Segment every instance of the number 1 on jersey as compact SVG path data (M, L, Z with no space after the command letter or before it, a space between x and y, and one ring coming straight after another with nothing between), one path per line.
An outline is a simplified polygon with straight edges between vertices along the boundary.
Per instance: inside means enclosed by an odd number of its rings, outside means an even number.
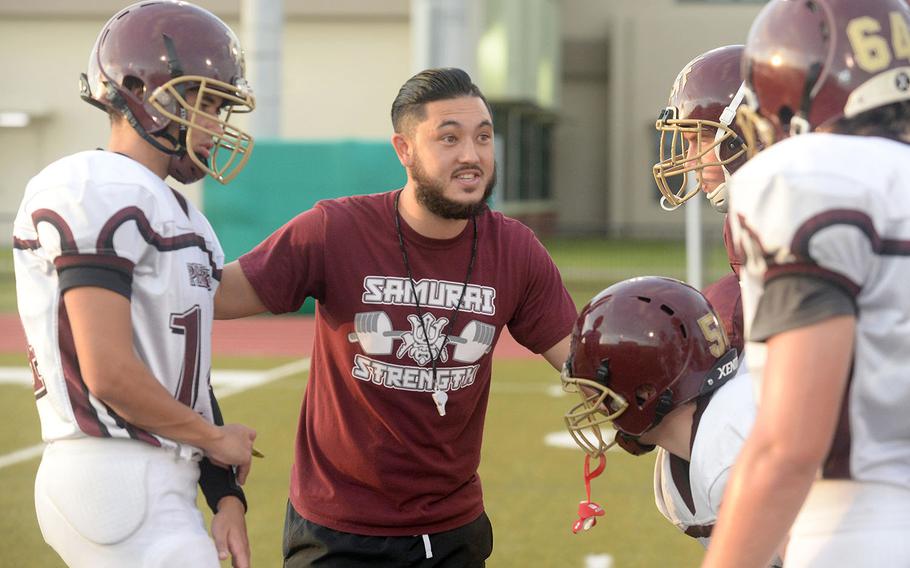
M201 335L200 337L201 309L197 304L182 314L170 314L170 328L173 333L184 336L185 349L180 381L177 388L176 399L192 408L195 404L200 371Z

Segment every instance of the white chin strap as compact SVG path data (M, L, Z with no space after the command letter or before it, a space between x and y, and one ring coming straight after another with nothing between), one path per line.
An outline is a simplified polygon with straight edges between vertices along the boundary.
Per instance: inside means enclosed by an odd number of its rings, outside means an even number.
M731 175L725 166L721 166L725 178L724 182L720 184L713 190L707 193L707 197L714 209L721 213L727 213L727 186L730 179ZM737 109L741 105L746 93L746 85L744 81L735 94L730 103L722 112L719 121L722 125L729 127L736 115ZM724 135L724 131L718 127L715 137L715 142L718 142ZM718 147L715 147L714 152L717 153ZM720 155L716 156L720 161Z
M678 209L681 205L670 205L668 200L667 200L666 196L661 196L659 203L661 208L665 211L669 212Z
M727 210L727 182L725 181L717 186L714 190L710 191L706 196L712 206L717 212L726 214ZM724 167L725 179L727 176L726 170Z

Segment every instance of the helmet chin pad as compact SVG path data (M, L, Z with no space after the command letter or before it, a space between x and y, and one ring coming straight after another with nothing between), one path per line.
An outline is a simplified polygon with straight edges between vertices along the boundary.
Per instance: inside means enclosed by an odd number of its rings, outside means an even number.
M630 436L620 431L616 431L615 442L624 450L633 455L638 456L646 454L654 450L656 446L654 445L648 445L640 443L638 438Z
M706 194L707 199L708 199L715 211L726 214L728 208L728 204L727 197L728 199L727 182L725 181L717 186L716 188ZM724 169L725 178L727 176L726 168Z
M169 175L181 183L186 184L191 184L204 178L208 172L197 165L191 158L188 151L181 154L170 156L168 171Z

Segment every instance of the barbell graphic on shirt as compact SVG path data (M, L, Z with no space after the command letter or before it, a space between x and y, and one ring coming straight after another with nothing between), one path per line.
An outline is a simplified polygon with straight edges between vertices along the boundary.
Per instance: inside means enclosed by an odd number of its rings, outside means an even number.
M354 332L348 334L348 340L352 343L360 343L361 347L365 353L373 355L387 355L391 354L395 340L400 340L404 335L412 332L394 330L390 318L387 313L380 311L355 313L354 322ZM447 336L449 342L456 344L451 357L457 361L465 363L474 363L491 349L495 335L495 326L485 323L471 320L463 329L459 336Z

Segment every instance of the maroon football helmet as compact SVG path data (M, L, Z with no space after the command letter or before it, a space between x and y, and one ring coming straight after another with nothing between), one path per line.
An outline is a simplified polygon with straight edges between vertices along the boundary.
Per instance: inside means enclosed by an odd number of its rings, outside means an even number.
M603 436L600 425L611 421L617 433L614 441L632 454L641 454L653 448L638 443L637 439L656 425L672 410L719 387L735 375L738 358L717 315L703 295L693 288L677 280L659 277L641 277L620 282L602 291L583 308L572 332L570 353L562 374L562 385L567 392L578 392L583 400L566 414L565 419L570 433L581 448L593 456L600 455L614 443Z
M721 167L726 179L706 195L717 211L726 211L726 182L734 171L746 161L746 155L742 134L735 122L736 111L743 100L742 81L740 75L740 61L743 50L742 45L731 45L714 49L695 58L684 67L674 82L667 107L660 113L655 126L660 133L659 162L653 166L653 176L663 196L661 203L665 209L675 209L702 190L704 167ZM688 177L694 171L699 184L692 186L688 185ZM687 133L694 135L696 143L690 144L683 135Z
M761 11L751 27L742 61L742 74L747 85L746 102L739 118L747 141L757 139L768 145L788 136L830 127L839 120L899 101L910 100L910 7L905 0L772 0Z
M730 273L703 288L702 293L711 305L720 320L732 347L736 349L738 353L742 353L744 348L744 324L741 293L740 284L736 274Z
M247 162L253 146L252 137L228 123L233 112L250 112L254 107L254 99L244 76L243 54L236 36L226 24L208 11L188 3L161 0L136 3L121 10L105 24L91 51L87 73L81 77L82 99L107 111L122 115L140 135L157 149L173 156L168 174L187 184L208 174L223 184L229 182ZM194 137L212 140L214 147L208 160L192 151ZM218 97L222 102L222 114L216 115L202 111L205 97ZM203 118L219 126L217 131L197 122ZM187 93L197 89L195 104L189 104ZM167 127L173 123L181 125L176 137Z

